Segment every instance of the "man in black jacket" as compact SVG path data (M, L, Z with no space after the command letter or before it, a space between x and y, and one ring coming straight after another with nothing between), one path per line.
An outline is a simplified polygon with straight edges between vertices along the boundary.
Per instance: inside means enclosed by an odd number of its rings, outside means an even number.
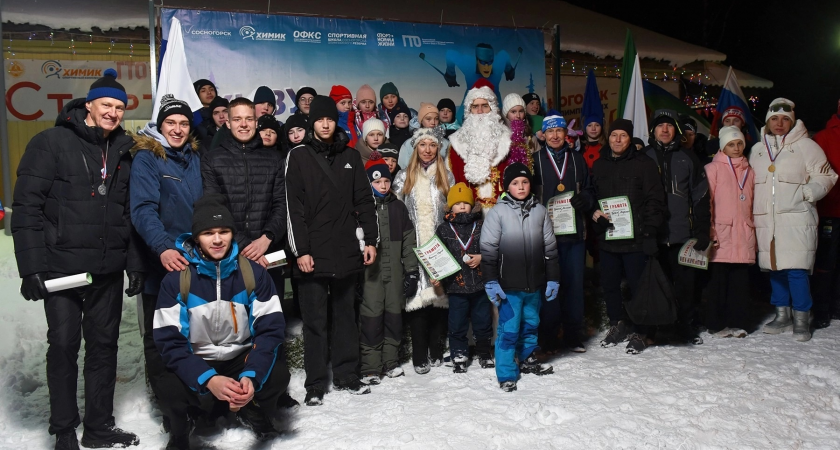
M292 149L286 159L286 185L289 227L288 231L289 245L297 260L293 275L299 279L300 308L304 325L304 359L307 378L305 383L307 405L320 405L327 386L327 357L331 358L334 388L358 394L369 393L369 388L361 383L356 372L359 360L359 331L355 321L354 294L358 274L375 261L378 242L378 228L373 196L359 153L346 145L350 141L342 129L337 129L338 112L334 102L328 97L316 96L310 107L310 143ZM331 308L332 346L328 344L328 312Z
M87 97L74 100L66 105L57 118L55 127L37 134L29 143L18 167L11 224L19 273L22 278L21 294L28 300L43 300L48 325L47 380L50 393L49 433L57 435L55 449L79 449L75 428L81 423L76 400L78 364L77 359L83 332L85 340L85 412L82 444L87 447L104 447L138 445L138 437L115 427L113 405L117 361L117 346L122 307L123 270L128 271L129 283L126 295L137 295L143 287L142 259L140 255L140 241L131 224L129 202L130 149L134 142L120 126L127 101L126 91L116 80L116 71L108 69L103 77L93 83ZM44 281L80 273L91 273L92 281L87 287L48 292Z
M666 201L668 213L666 222L659 230L659 257L663 268L676 288L675 292L684 293L678 297L679 311L678 318L680 323L677 331L683 339L698 346L704 342L693 327L697 311L697 297L695 293L696 269L678 264L679 251L683 244L691 238L697 238L694 248L701 251L707 249L710 243L709 232L711 223L710 202L708 183L703 166L697 158L694 152L680 147L678 117L676 111L664 109L655 111L651 121L651 135L648 146L641 151L657 164L663 186L666 192Z

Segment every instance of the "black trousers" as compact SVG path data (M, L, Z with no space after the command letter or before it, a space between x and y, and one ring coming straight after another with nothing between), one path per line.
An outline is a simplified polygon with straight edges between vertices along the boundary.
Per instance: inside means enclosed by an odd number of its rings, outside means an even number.
M698 269L678 264L679 249L683 246L681 244L659 245L659 260L663 270L670 280L674 288L674 292L678 307L678 319L680 323L686 326L694 324L697 313L697 297L695 292L696 284L696 274Z
M750 287L749 264L723 263L712 262L710 266L709 296L706 306L706 324L709 330L719 331L724 328L737 328L750 331L750 326L748 314L748 305L750 301Z
M218 400L212 393L198 394L181 381L175 373L165 369L157 383L159 407L170 422L171 436L185 432L189 426L188 415L205 414L211 414L215 412L226 412L229 408L229 403ZM290 376L284 354L280 351L268 379L255 394L253 403L269 418L275 415L278 409L278 399L288 388ZM233 359L225 361L206 361L220 375L236 379L244 368L249 350Z
M412 346L412 359L414 366L420 366L429 362L429 358L443 361L444 340L447 333L448 317L449 309L427 306L420 309L406 313L410 329Z
M814 272L811 280L813 299L813 310L815 314L829 316L840 316L840 218L820 218L818 244Z
M44 305L48 328L47 336L48 348L46 357L47 367L47 382L50 394L50 406L49 431L51 435L74 430L81 423L76 399L78 370L78 354L83 334L85 341L84 374L85 392L85 411L84 424L87 429L101 429L113 422L113 406L117 361L117 346L123 299L123 271L94 276L90 286L48 293L44 301ZM51 278L67 274L50 274Z
M158 295L141 293L143 312L143 345L146 376L149 384L156 398L160 399L161 395L157 389L157 384L159 379L166 370L160 354L155 345L153 337L153 328L154 316Z
M354 274L343 278L317 278L307 277L299 279L298 284L304 341L304 361L306 376L305 389L316 388L325 390L328 383L328 360L331 364L334 382L345 383L358 378L357 369L359 362L359 334L354 303L356 282L358 277Z

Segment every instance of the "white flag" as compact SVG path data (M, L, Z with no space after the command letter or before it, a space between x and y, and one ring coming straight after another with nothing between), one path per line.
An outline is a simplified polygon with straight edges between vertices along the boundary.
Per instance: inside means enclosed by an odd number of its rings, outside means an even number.
M162 97L167 94L171 94L177 99L188 103L192 111L196 111L203 106L194 88L188 69L180 21L173 17L171 23L167 46L161 67L160 77L153 106L152 121L156 121Z
M632 121L634 128L634 137L637 137L647 144L649 136L649 132L645 105L644 92L641 75L639 57L636 53L632 76L624 111L624 118Z

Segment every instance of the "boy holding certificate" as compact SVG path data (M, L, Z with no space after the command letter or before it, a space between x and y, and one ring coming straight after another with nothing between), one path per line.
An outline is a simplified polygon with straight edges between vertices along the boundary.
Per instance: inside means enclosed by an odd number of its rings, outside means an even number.
M560 273L555 235L546 209L531 193L532 174L524 164L518 162L508 166L504 171L503 180L506 192L500 196L496 206L488 213L483 226L481 240L481 269L486 291L491 300L499 309L499 319L496 346L496 374L501 388L506 392L515 391L519 373L549 374L554 371L550 365L539 363L533 353L537 348L540 303L543 290L547 301L556 299L559 288Z

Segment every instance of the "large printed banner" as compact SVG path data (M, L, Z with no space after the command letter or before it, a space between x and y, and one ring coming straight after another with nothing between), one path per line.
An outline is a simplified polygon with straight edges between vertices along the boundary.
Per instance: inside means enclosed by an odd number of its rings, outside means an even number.
M498 94L535 92L544 98L546 74L542 30L474 27L292 16L170 9L161 9L162 36L168 36L171 18L175 17L181 22L189 71L193 81L204 77L214 82L223 97L249 96L260 85L270 86L277 93L278 107L276 114L281 119L294 112L294 93L302 86L313 86L319 93L327 96L332 85L342 84L354 94L363 83L371 85L379 98L379 89L386 82L393 81L409 106L416 109L423 102L437 103L441 98L450 98L459 106L467 91L480 78L487 78L496 88Z
M147 119L151 117L152 102L149 61L102 61L9 59L5 61L7 90L5 96L9 121L54 121L66 102L86 96L92 83L103 75L106 69L113 68L118 72L118 81L125 87L128 96L124 120Z

